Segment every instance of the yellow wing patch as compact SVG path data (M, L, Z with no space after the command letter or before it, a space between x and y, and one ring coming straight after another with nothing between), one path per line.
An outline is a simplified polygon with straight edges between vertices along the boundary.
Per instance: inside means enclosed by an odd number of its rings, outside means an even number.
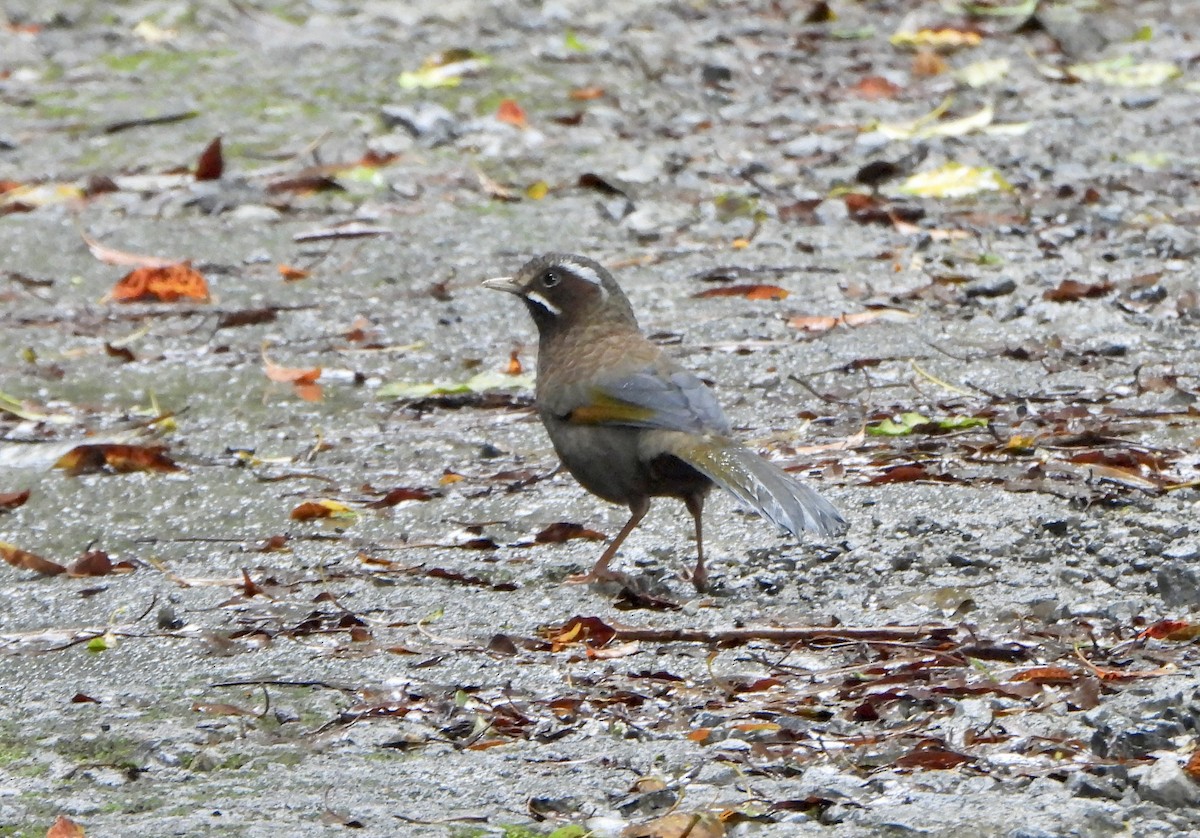
M601 393L594 393L592 402L574 409L567 415L567 421L574 424L587 424L591 425L602 424L643 423L654 418L657 412L653 409L629 403Z

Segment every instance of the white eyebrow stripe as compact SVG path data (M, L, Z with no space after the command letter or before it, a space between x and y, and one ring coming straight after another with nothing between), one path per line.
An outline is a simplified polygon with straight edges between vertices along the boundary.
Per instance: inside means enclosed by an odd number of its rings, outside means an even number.
M536 291L527 291L524 296L542 307L554 316L558 316L562 313L561 309L549 302L546 298Z
M563 263L571 268L573 272L581 279L585 281L602 287L602 282L600 277L595 270L588 266L574 261L566 261Z

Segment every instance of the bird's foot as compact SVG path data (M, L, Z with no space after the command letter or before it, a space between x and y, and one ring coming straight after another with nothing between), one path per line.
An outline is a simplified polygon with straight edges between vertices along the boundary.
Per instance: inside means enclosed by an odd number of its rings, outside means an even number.
M568 576L564 579L564 584L589 584L603 582L619 582L625 579L624 575L618 572L606 569L598 571L594 569L584 574L575 574Z

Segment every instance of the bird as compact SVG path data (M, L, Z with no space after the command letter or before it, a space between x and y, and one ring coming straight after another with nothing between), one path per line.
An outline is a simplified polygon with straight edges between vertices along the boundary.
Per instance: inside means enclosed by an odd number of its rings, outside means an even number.
M568 582L587 583L621 578L609 566L621 545L647 514L653 497L679 498L693 519L698 560L689 577L698 592L709 587L703 547L702 516L706 497L716 485L796 539L805 530L831 537L846 531L847 523L835 507L808 486L732 438L732 429L712 389L642 334L630 302L607 269L588 257L550 252L530 259L515 275L486 279L483 287L517 295L524 303L539 333L535 408L564 467L587 491L611 503L627 506L631 515L588 573L570 577Z

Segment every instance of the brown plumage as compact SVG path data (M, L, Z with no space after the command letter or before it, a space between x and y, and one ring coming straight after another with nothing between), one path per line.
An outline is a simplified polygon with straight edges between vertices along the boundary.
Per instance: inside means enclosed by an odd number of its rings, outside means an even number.
M540 331L536 402L541 419L563 464L584 488L606 500L630 507L631 516L589 573L572 581L593 581L614 576L607 566L624 540L644 517L654 496L675 497L683 501L694 520L698 557L691 579L699 591L707 585L702 536L702 511L705 497L715 483L734 495L739 501L798 538L803 529L830 536L842 532L847 525L836 509L807 486L729 437L731 428L711 390L698 378L681 367L641 334L627 298L607 271L597 263L581 256L549 254L530 260L515 276L486 280L484 286L521 296Z

